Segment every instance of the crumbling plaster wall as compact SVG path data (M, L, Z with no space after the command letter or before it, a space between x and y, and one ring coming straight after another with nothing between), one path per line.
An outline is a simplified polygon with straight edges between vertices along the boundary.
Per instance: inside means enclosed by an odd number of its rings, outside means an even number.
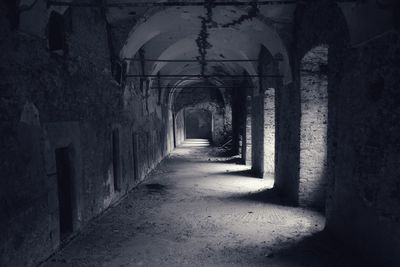
M59 232L57 186L54 159L54 150L59 147L73 146L74 179L76 183L74 230L77 231L91 219L119 200L124 194L141 180L167 152L164 132L165 120L167 116L163 116L165 107L158 107L158 112L128 114L135 111L127 107L143 106L143 98L136 98L130 104L126 87L119 86L111 79L108 44L102 14L96 9L87 9L73 8L72 13L73 30L67 34L68 53L63 56L48 52L46 36L34 36L12 30L6 15L7 8L0 2L0 49L8 52L0 54L1 90L0 115L1 148L0 211L1 240L0 247L0 266L33 266L45 258L60 245ZM111 133L113 128L120 128L121 188L119 192L114 190L113 182ZM141 134L140 149L140 177L135 177L133 165L132 132L145 129L147 134ZM154 106L154 100L149 104Z

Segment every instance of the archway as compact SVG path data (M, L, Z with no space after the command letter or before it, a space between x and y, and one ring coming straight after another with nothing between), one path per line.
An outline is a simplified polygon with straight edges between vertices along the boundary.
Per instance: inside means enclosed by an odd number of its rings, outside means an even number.
M210 111L203 109L194 109L188 108L190 109L185 109L185 124L186 138L191 139L210 139L212 136L212 115Z
M300 92L301 100L300 139L299 200L300 204L304 204L310 206L323 210L325 209L327 178L327 150L328 126L328 46L322 45L314 48L307 53L303 58L301 62L301 88Z

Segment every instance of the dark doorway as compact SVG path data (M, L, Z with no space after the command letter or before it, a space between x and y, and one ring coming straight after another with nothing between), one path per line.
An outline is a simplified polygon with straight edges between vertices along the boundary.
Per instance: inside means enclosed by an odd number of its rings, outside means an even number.
M73 231L72 193L73 187L72 172L70 154L70 149L67 147L55 149L56 159L57 176L58 188L59 212L60 228L60 236L61 240L63 240L70 235Z
M112 143L113 171L114 190L119 192L121 187L120 182L120 142L119 131L118 129L114 129L112 133Z
M63 15L53 11L50 16L49 20L48 29L48 41L49 49L50 51L65 50L65 28Z
M198 109L193 110L185 110L185 118L186 134L186 138L191 139L211 139L212 133L212 115L210 111L206 110Z

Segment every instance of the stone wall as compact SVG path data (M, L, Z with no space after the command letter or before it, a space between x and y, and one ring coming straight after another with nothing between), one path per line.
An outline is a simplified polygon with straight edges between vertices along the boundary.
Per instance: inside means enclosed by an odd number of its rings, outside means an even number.
M299 90L295 90L294 82L278 88L276 94L276 153L275 178L275 182L274 187L284 195L293 204L298 204L298 178L299 168L298 164L299 160L299 129L300 111Z
M0 245L0 266L33 266L43 260L61 245L59 215L57 171L55 150L61 148L68 148L71 168L72 206L73 236L89 221L119 200L144 177L161 159L168 152L166 142L166 107L155 102L157 96L133 97L140 93L131 86L131 81L125 86L119 86L112 78L107 37L102 14L96 9L71 9L72 28L66 35L67 49L62 53L48 51L45 30L38 30L38 35L28 34L12 29L5 13L8 9L0 2L0 49L8 52L0 54L1 89L0 108L1 123L0 170L2 177L0 181L0 234L2 241ZM114 179L112 136L113 129L119 129L119 180ZM117 191L113 181L118 181L119 185ZM44 4L38 8L47 8Z
M400 181L398 176L399 172L400 146L400 111L399 107L400 95L399 90L400 78L400 70L397 63L400 59L400 37L399 32L393 31L362 46L348 50L343 79L341 83L340 100L341 105L337 112L338 120L338 127L337 152L334 173L334 200L331 206L329 228L343 238L352 237L349 243L359 247L365 254L370 256L379 255L378 263L382 266L394 266L400 263L399 253L400 249Z
M243 145L244 149L244 155L242 156L244 159L245 164L251 166L252 164L252 106L253 108L252 94L251 89L247 88L247 92L245 108L245 119L243 141L244 141Z
M314 207L324 211L325 204L327 181L327 132L328 110L328 93L327 89L328 85L327 69L328 61L328 47L324 46L320 46L314 48L304 56L301 63L300 88L301 113L300 124L300 143L299 190L299 204Z
M286 105L281 93L281 112L287 108L300 115L300 63L305 54L316 46L325 45L329 46L328 83L327 157L328 185L326 203L326 229L331 232L349 248L371 260L371 265L394 266L399 264L400 260L398 252L400 248L399 202L398 193L399 184L398 173L399 149L399 112L398 105L400 97L398 89L399 79L399 32L394 30L354 47L350 47L346 22L340 10L333 2L322 1L298 7L296 14L296 29L295 86L296 90L294 106ZM297 135L301 119L290 127L281 127L278 132L289 130ZM285 137L283 132L279 138L290 142L289 146L296 147L296 138L291 134ZM288 184L294 180L296 176L286 179L280 175L280 184ZM287 192L291 194L296 191L286 185ZM290 125L289 121L279 121L280 125ZM280 120L286 116L281 113ZM298 196L293 195L293 198L298 200ZM292 163L297 161L288 160ZM294 168L291 172L295 174Z
M264 95L264 173L269 176L274 176L275 170L275 136L276 132L275 127L276 112L275 107L275 88L266 88Z

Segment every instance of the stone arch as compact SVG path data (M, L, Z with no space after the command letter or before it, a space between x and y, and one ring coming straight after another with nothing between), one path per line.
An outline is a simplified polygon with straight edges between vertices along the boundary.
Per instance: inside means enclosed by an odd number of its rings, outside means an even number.
M328 87L328 110L329 116L327 122L327 165L328 182L326 215L329 216L329 207L332 200L334 185L334 177L335 143L337 133L336 110L339 105L337 98L341 90L341 72L336 70L342 70L349 46L349 33L346 20L338 4L334 1L324 0L304 3L297 5L294 15L294 42L292 67L294 80L292 84L284 85L280 88L277 96L279 105L277 144L276 185L277 189L287 195L294 204L299 204L300 173L299 169L300 163L301 113L301 62L306 54L315 47L325 44L329 47L329 56L327 69Z
M197 109L208 110L212 116L212 133L211 140L213 144L220 145L226 141L227 133L231 131L231 117L225 109L226 106L223 98L223 94L217 87L213 88L195 89L188 88L184 89L180 88L175 90L173 94L172 101L174 102L171 109L174 114L179 114L182 110ZM195 93L196 90L202 90L200 94ZM195 96L193 100L191 96Z
M329 206L329 202L332 198L332 193L334 186L334 168L333 164L335 155L334 146L337 133L336 108L340 105L337 101L337 96L341 89L340 85L341 81L340 72L332 71L343 68L345 55L350 43L350 36L346 19L338 4L332 1L325 0L323 1L315 2L304 5L299 5L295 13L295 21L297 26L296 35L297 44L295 49L296 57L294 64L295 74L295 86L298 90L295 96L299 99L298 116L299 121L297 125L300 125L301 119L301 62L308 52L322 44L329 47L328 64L325 71L327 76L328 112L329 116L327 122L327 164L326 171L328 179L327 194L327 206ZM297 143L300 151L300 129L297 130L298 136ZM299 157L298 162L300 162L300 152Z

